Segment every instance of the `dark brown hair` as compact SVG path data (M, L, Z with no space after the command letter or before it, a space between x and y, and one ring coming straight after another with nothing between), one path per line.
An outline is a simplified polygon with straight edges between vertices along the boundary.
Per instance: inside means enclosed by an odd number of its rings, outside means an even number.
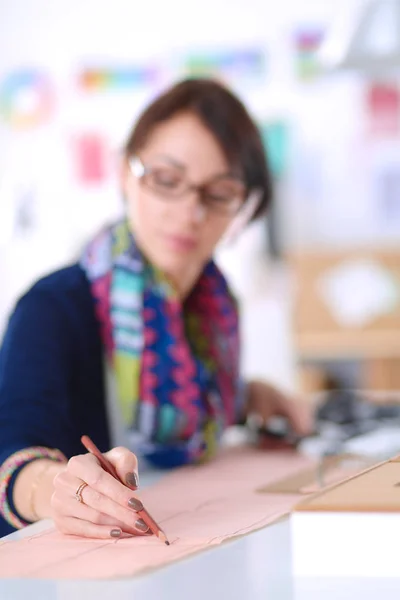
M210 79L188 79L175 84L152 102L140 116L125 146L126 155L131 156L137 153L144 147L152 130L156 125L169 119L181 112L189 111L198 117L205 127L214 135L231 167L239 171L245 182L249 191L256 188L262 190L263 194L260 205L254 217L259 217L267 208L272 198L272 178L267 164L267 160L259 130L242 103L234 94L221 84Z

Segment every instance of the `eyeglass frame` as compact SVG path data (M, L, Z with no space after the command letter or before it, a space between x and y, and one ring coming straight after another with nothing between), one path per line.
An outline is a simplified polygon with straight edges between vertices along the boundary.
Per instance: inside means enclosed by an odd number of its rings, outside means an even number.
M189 192L196 192L200 200L202 207L214 214L218 214L222 216L227 216L236 217L244 212L245 221L249 221L254 214L260 202L262 195L262 191L259 187L249 190L242 180L237 178L243 185L247 194L236 210L224 212L212 207L204 201L204 189L211 181L206 184L196 185L189 182L187 187L181 194L168 196L169 198L177 200L181 199ZM146 174L151 173L154 167L145 165L139 156L135 155L128 159L128 164L131 172L139 181L143 179ZM214 181L218 181L217 177ZM233 176L231 179L235 179Z

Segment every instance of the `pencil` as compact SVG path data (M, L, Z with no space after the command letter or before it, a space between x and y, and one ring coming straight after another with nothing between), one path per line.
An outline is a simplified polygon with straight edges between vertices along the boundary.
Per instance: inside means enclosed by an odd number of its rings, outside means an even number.
M131 503L132 507L145 522L154 535L156 535L165 545L170 545L166 535L144 507L142 503L139 499L133 499L136 501ZM82 435L81 441L85 448L97 458L103 469L123 484L115 468L110 461L107 460L94 443L87 435Z

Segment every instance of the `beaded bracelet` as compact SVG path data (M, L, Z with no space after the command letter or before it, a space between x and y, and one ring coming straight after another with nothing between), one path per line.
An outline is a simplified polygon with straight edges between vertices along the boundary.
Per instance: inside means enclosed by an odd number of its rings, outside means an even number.
M7 458L0 468L0 512L6 521L16 529L21 529L30 523L23 520L13 513L9 505L7 497L7 491L8 485L15 471L21 466L33 460L44 458L53 460L59 462L66 462L67 459L63 453L55 448L54 450L44 447L31 447L16 452Z

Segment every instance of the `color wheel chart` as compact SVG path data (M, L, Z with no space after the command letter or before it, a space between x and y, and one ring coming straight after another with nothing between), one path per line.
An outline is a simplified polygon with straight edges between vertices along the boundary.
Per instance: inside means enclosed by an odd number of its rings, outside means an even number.
M87 93L94 92L98 93L136 90L144 87L157 85L160 80L160 69L156 66L129 66L125 67L97 68L89 68L82 70L78 77L78 88L82 91Z
M50 116L52 112L54 104L54 95L52 86L48 78L41 72L34 70L22 70L9 73L0 83L0 117L11 127L21 130L33 128L46 122Z

